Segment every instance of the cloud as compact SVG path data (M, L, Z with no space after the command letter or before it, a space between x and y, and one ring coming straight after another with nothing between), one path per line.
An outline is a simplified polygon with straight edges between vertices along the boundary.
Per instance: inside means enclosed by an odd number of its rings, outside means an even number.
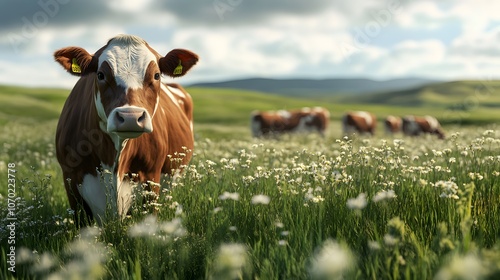
M395 0L375 1L353 0L313 0L309 1L289 0L198 0L188 1L166 0L112 0L108 1L92 0L18 0L0 2L0 82L27 82L48 85L70 84L75 82L53 61L52 52L59 48L72 45L83 47L92 53L105 44L108 39L120 33L127 33L141 36L162 55L174 48L187 48L199 54L200 62L181 82L230 79L251 76L278 77L303 77L362 76L380 78L421 75L438 77L479 76L494 73L495 65L500 64L498 46L500 42L499 18L496 14L500 3L483 0L472 2L464 0L422 1ZM33 64L44 71L33 72ZM30 72L30 80L20 78Z
M297 0L276 0L272 1L264 0L225 0L195 1L185 1L170 0L163 1L160 7L169 13L173 13L181 22L191 24L216 25L235 24L249 24L258 25L259 21L265 21L277 15L295 14L296 15L308 15L313 14L331 6L331 1L325 0L311 0L307 1Z

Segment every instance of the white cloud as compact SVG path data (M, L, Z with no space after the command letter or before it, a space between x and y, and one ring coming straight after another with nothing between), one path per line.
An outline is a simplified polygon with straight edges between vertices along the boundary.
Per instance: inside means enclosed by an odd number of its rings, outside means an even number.
M403 27L410 28L414 27L431 29L436 28L445 20L449 18L449 14L446 13L438 7L438 3L434 1L417 1L404 6L399 14L395 16L395 23Z
M111 9L122 12L133 12L137 13L145 11L149 6L152 2L152 0L144 0L140 1L132 0L108 0L110 1L106 1Z
M124 2L112 1L105 4L94 0L87 5L99 9L87 16L66 14L84 8L79 4L61 6L58 15L51 18L48 24L23 40L15 53L10 36L0 36L0 83L13 82L47 85L72 85L75 81L53 61L52 54L58 48L73 45L80 46L92 53L105 44L108 39L120 33L131 33L142 37L162 55L174 48L187 48L201 56L198 65L178 82L185 83L215 79L219 80L249 76L282 77L302 77L361 76L381 78L424 75L439 78L447 78L491 75L499 65L500 28L491 25L500 22L497 12L500 8L500 3L483 0L472 2L463 0L453 1L418 1L388 0L380 2L359 0L326 2L322 0L316 0L305 10L301 1L291 1L289 7L280 9L279 5L273 4L272 9L260 14L266 7L244 1L227 14L223 21L217 18L212 3L175 3L167 0L171 8L152 0L141 2L129 0ZM22 31L22 26L13 26L18 18L10 16L6 26L0 29L0 35L17 34ZM447 33L444 27L453 26L458 34L442 39L439 32ZM40 9L36 4L30 10L25 7L24 13L16 12L17 17L32 14ZM242 19L234 18L246 9L251 9ZM110 14L108 21L102 18L101 14ZM209 14L215 18L194 18ZM30 73L30 79L17 77ZM34 72L33 65L44 70ZM91 7L85 7L86 11L92 11ZM180 9L188 7L192 10Z
M386 76L409 76L420 75L427 76L427 66L430 65L442 63L445 57L446 50L444 44L437 40L417 41L408 40L398 44L377 62L380 66L380 73Z

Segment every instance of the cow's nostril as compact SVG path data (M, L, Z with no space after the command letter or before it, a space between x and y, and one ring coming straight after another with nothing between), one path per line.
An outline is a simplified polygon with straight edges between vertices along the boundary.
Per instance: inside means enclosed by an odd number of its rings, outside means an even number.
M146 112L142 112L144 113L139 117L138 122L140 123L144 121L146 117Z
M117 112L119 113L115 115L117 115L117 119L120 123L124 123L125 119L121 116L119 112Z

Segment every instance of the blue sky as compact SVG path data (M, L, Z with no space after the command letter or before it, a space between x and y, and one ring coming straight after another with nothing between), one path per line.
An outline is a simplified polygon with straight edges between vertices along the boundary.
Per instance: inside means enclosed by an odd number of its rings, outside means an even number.
M76 81L53 61L52 54L56 49L71 45L82 46L92 53L105 44L109 38L121 33L133 34L142 37L159 52L165 54L173 48L187 48L200 55L200 62L189 74L176 81L185 84L203 81L215 81L246 77L295 78L363 77L377 79L386 79L408 77L424 77L445 80L470 79L499 79L500 73L500 2L482 0L472 1L460 0L422 1L400 0L195 0L190 1L170 0L109 0L1 0L0 5L0 84L14 84L37 86L71 87Z

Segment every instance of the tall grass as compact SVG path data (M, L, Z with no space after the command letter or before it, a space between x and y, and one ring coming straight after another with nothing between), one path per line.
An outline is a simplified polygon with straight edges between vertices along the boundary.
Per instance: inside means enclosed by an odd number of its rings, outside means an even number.
M139 198L132 208L131 215L121 221L110 221L100 228L96 226L79 230L75 225L63 190L61 174L54 155L52 123L39 127L23 125L4 127L0 137L4 146L0 158L0 171L6 175L6 163L16 162L17 175L16 275L10 272L6 263L7 239L6 180L1 181L0 216L0 241L2 245L0 278L100 279L443 279L498 279L500 275L500 131L495 128L461 129L442 142L432 137L410 138L365 138L361 137L343 138L298 135L284 136L279 139L251 139L246 135L231 140L214 137L197 139L193 159L181 175L162 178L160 198L154 204L142 205Z

